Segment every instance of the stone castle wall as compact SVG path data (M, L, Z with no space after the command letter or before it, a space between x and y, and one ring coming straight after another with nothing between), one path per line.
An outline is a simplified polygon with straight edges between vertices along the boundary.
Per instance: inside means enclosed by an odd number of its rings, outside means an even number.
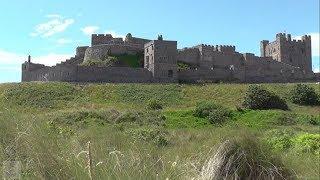
M68 66L62 66L46 67L29 72L22 72L25 76L23 81L51 81L74 82L107 82L128 83L133 83L152 82L152 77L151 72L143 68L138 68L116 67L93 67L66 65Z
M290 34L280 33L276 35L276 40L270 43L266 40L262 41L260 46L261 52L261 56L264 57L271 57L277 61L292 65L298 67L303 68L306 72L310 73L312 72L311 55L311 37L306 35L302 37L302 40L292 40Z
M111 54L113 55L132 54L143 53L143 51L138 47L129 46L125 45L119 45L113 44L111 45L100 45L87 48L85 53L84 60L85 61L92 59L97 60L104 60L107 56Z
M52 67L45 66L41 64L35 64L28 61L22 64L22 81L55 81L78 82L121 82L125 83L134 82L140 83L157 82L215 82L221 81L230 82L247 82L251 83L274 82L296 82L314 80L317 78L311 70L311 36L303 36L301 41L291 40L291 36L281 33L277 35L275 42L263 41L260 43L261 57L256 56L250 53L246 53L242 54L236 51L235 46L211 45L205 45L203 44L188 48L177 50L177 41L156 40L152 41L146 39L131 37L133 36L129 33L124 41L120 38L113 38L112 35L92 35L92 47L84 46L77 48L75 56ZM83 61L92 60L103 60L109 55L136 54L139 53L144 53L144 68L137 68L121 67L121 64L116 64L111 67L84 66L79 66ZM178 70L178 63L181 62L191 65L186 70Z

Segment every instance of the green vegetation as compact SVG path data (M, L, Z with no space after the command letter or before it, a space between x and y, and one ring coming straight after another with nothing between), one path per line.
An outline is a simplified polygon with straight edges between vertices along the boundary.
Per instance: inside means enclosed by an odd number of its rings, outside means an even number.
M293 103L301 105L319 105L320 102L319 97L315 91L315 89L304 84L298 84L291 90L290 94L290 98Z
M102 59L90 59L85 61L81 64L79 65L84 66L89 66L108 67L113 65L116 63L118 63L125 66L134 68L138 68L143 66L143 54L132 55L130 54L123 54L121 55L108 55L101 60Z
M195 85L175 84L77 84L62 83L21 83L17 84L0 84L0 93L0 162L17 161L21 163L21 175L23 179L91 179L125 179L189 179L224 175L233 179L235 176L244 178L251 174L251 179L277 179L281 176L290 179L318 179L320 151L320 114L320 106L304 106L290 102L290 94L297 84L265 84L259 85L264 91L262 98L271 93L286 101L289 110L262 108L264 109L241 109L241 104L246 98L246 92L252 88L244 84L199 84ZM306 84L319 94L320 90L316 84ZM220 165L212 167L216 162Z
M220 124L227 120L231 115L231 112L227 109L223 107L212 102L201 102L199 103L198 103L195 109L194 114L195 117L203 118L207 118L211 124Z
M191 66L189 64L182 62L178 62L178 70L185 70L190 69Z
M151 101L150 99L147 105L147 109L154 110L158 110L163 109L162 104L161 102L155 99L151 99Z
M288 110L288 106L287 106L286 102L277 95L264 89L259 86L253 85L251 85L247 91L246 96L243 103L243 106L249 109L253 109L257 110L257 109L261 110L268 109L277 109Z
M102 60L98 59L91 59L87 60L80 64L80 66L90 66L107 67L112 66L113 64L119 61L118 58L117 58L113 56L108 56Z

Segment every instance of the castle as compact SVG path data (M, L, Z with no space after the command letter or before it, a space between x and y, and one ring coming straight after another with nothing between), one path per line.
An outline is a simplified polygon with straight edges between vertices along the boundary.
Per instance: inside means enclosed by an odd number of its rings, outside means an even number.
M238 82L242 83L293 82L310 81L315 80L315 75L312 71L311 46L311 37L306 35L300 40L292 40L290 34L280 33L276 35L276 40L272 42L265 40L261 41L260 45L261 57L256 56L251 53L241 53L237 52L235 46L215 45L216 46L202 44L192 47L177 49L177 41L172 41L164 40L160 35L157 40L151 40L133 37L130 33L124 38L115 38L108 34L93 34L91 38L91 46L77 47L75 56L63 62L51 67L40 64L32 63L30 55L27 61L22 64L22 81L54 81L77 82L102 82L125 83L164 83L187 82L193 83L200 82ZM130 66L130 62L125 63L120 59L114 59L104 66L87 63L93 60L98 61L103 61L113 56L119 57L132 56L136 56L141 65L134 67Z

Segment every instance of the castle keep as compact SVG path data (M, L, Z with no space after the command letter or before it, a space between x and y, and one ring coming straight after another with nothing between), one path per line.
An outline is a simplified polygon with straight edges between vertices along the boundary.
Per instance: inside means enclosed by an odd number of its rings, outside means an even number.
M115 38L109 34L93 34L91 38L91 46L77 47L75 56L63 62L51 67L40 64L32 63L30 55L27 61L22 64L22 81L54 81L77 82L104 82L127 83L153 83L196 82L247 82L251 83L262 82L287 82L310 81L315 80L315 75L312 71L311 46L311 37L306 35L300 40L292 40L290 34L280 33L276 35L276 40L272 42L265 40L261 41L260 45L261 57L255 55L251 53L238 53L235 46L217 45L208 45L202 44L192 47L177 49L177 41L168 41L159 36L157 40L151 40L133 37L130 33L124 38Z

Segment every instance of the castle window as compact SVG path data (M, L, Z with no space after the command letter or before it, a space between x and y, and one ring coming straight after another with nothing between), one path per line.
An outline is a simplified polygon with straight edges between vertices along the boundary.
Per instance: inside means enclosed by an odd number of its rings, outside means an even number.
M168 70L168 77L171 78L173 77L173 70Z
M148 53L148 49L150 48L146 48L146 52Z
M304 49L301 49L302 54L304 54Z
M151 49L154 50L154 46L152 45L151 44Z
M291 63L293 61L291 57L290 60Z

